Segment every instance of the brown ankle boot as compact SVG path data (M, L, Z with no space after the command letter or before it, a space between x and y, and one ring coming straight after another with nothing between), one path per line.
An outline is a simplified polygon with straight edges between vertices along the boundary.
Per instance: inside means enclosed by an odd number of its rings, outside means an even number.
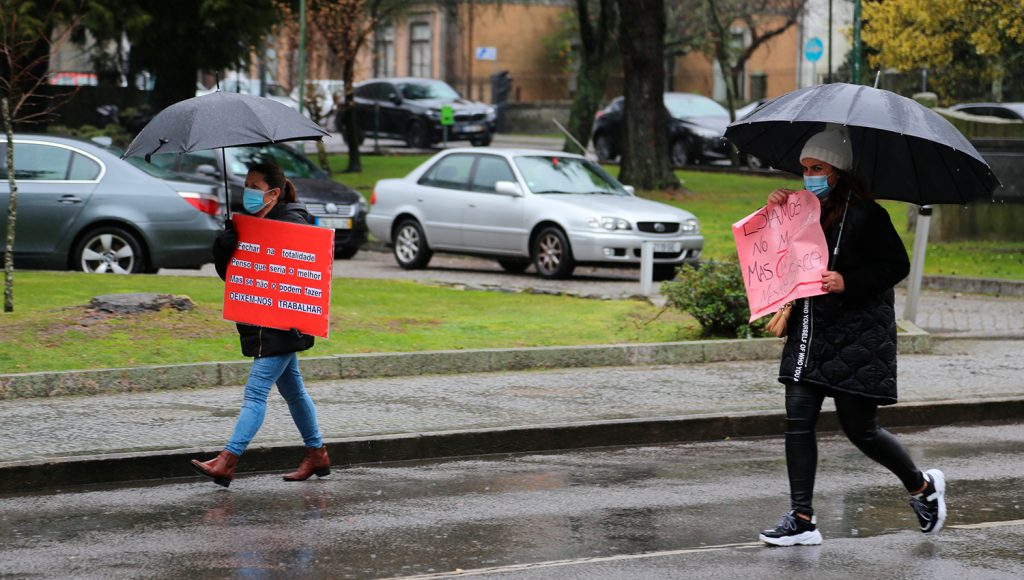
M234 473L238 462L239 456L225 450L214 458L205 462L201 462L197 460L191 460L191 466L198 472L213 479L215 483L224 487L228 487L233 479Z
M284 481L303 481L311 477L314 473L319 477L323 477L330 474L330 462L326 447L325 445L315 449L307 447L305 456L296 471L283 475Z

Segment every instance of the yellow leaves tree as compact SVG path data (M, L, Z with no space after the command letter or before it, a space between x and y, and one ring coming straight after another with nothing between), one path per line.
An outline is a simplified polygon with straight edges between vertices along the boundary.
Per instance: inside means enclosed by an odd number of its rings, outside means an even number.
M1004 60L1007 52L1024 48L1024 3L1017 1L995 0L874 0L863 3L864 25L862 29L862 40L879 52L870 58L870 65L906 70L921 68L938 69L954 65L958 51L965 48L984 59L988 66L987 75L993 82L993 99L1001 101L1001 82L1004 75Z

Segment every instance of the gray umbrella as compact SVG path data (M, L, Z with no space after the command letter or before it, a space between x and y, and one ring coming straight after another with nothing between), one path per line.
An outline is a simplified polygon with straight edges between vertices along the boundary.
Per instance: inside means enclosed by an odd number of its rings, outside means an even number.
M151 155L161 153L184 153L201 150L299 140L317 140L330 135L327 131L292 108L270 99L253 95L217 91L173 104L156 115L133 140L122 157L143 156L148 161ZM225 190L229 191L225 172ZM226 209L230 215L230 199Z
M798 157L805 142L829 123L845 125L849 133L854 155L854 172L862 178L877 197L917 204L962 204L979 199L990 200L999 181L972 145L952 124L930 109L912 100L885 90L843 83L833 83L796 90L769 101L742 119L736 121L727 128L725 135L742 153L754 155L773 167L799 174L803 173Z

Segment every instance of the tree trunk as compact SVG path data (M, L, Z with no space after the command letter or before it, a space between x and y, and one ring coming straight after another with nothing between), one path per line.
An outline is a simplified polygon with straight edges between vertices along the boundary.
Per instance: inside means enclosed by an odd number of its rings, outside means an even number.
M679 187L679 182L671 167L668 142L668 114L663 102L664 84L663 52L665 24L664 0L619 0L620 14L620 26L619 43L623 59L625 111L625 135L619 179L640 189L655 190Z
M361 173L361 158L359 146L359 131L355 113L354 86L354 58L346 58L343 64L343 78L345 89L344 107L343 111L344 125L343 129L345 133L344 138L348 148L348 165L346 169L346 173Z
M4 312L13 312L13 276L14 268L13 263L17 202L17 184L15 178L15 171L13 145L13 130L11 113L7 97L2 97L2 115L6 134L7 170L10 193L7 220L7 233L5 247L4 269L5 273L4 292Z
M579 22L582 48L577 76L577 89L573 97L568 128L569 132L586 148L590 137L595 115L603 100L609 69L608 58L608 49L613 37L614 19L614 9L613 0L601 0L599 7L598 24L594 27L589 15L588 4L589 0L577 0L577 13ZM563 145L563 151L572 152L578 151L578 146L567 136ZM585 155L585 150L578 153Z

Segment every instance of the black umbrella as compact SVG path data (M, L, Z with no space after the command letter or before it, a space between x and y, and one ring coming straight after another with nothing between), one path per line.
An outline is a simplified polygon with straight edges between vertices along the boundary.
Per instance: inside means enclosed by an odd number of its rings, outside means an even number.
M743 153L754 155L773 167L799 174L803 173L798 157L806 141L830 123L846 126L854 153L854 172L862 178L877 197L917 204L961 204L980 199L990 199L999 181L969 141L948 121L930 109L912 100L885 90L843 83L833 83L796 90L769 101L745 117L730 124L724 135Z
M159 153L184 153L201 150L299 140L317 140L330 135L327 131L292 108L268 98L245 94L218 91L173 104L156 115L133 140L122 157L143 156L148 161L151 155ZM225 190L229 192L225 170ZM230 199L226 209L230 216Z

